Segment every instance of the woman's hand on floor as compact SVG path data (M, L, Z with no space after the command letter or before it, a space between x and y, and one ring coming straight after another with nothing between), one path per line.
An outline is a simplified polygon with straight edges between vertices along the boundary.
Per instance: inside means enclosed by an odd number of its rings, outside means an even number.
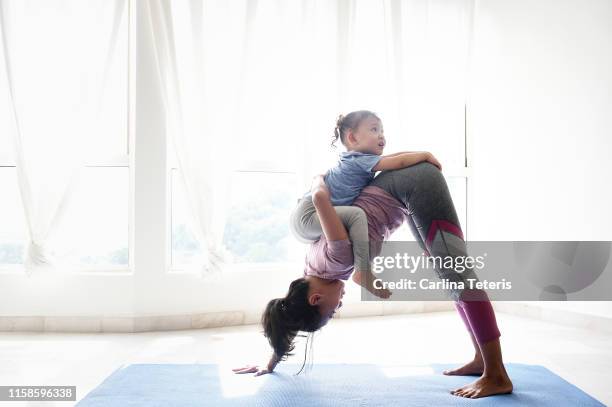
M232 369L233 372L237 374L254 373L255 373L254 376L259 376L265 374L272 373L272 371L267 369L259 369L259 367L254 365L250 365L245 367Z

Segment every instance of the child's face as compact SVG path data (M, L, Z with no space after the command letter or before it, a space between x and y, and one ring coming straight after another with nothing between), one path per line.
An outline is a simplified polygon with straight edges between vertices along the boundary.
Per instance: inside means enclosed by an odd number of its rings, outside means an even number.
M383 125L381 121L375 117L369 115L366 119L362 120L356 130L352 133L354 141L351 150L367 153L381 155L383 152L386 141L385 141Z

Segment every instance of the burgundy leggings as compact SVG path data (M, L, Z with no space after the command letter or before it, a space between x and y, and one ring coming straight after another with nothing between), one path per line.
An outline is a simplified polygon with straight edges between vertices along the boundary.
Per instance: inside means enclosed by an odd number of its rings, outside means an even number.
M489 301L467 301L457 300L454 304L463 321L469 332L473 334L478 344L481 344L499 338L501 335L497 325L494 311Z

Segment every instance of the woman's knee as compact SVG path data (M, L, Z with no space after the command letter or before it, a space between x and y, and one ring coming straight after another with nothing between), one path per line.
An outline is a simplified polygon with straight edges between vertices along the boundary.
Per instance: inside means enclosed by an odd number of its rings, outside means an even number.
M423 184L430 185L433 183L445 182L444 178L440 170L433 164L429 162L421 162L402 169L392 170L395 177L410 179L417 184Z
M423 176L426 175L432 177L437 177L441 175L441 172L438 167L431 163L427 161L424 161L407 168L414 168L416 172Z

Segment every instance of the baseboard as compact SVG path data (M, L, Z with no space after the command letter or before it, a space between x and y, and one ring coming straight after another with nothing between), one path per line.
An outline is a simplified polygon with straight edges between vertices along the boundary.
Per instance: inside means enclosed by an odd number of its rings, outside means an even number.
M64 316L0 316L0 332L39 332L126 333L178 330L201 329L231 326L258 324L261 316L258 312L231 311L193 314L128 317ZM454 309L451 301L434 301L422 302L390 302L386 303L374 302L355 303L338 313L336 317L344 318L446 311Z
M527 304L519 302L515 302L493 301L493 306L496 311L519 316L526 317L573 327L595 330L608 333L612 333L612 318L580 312L538 306L537 304Z
M67 332L98 333L126 333L173 330L200 329L240 325L244 325L244 312L216 312L214 313L203 313L187 315L173 315L130 317L65 316L0 316L0 331L11 332Z

